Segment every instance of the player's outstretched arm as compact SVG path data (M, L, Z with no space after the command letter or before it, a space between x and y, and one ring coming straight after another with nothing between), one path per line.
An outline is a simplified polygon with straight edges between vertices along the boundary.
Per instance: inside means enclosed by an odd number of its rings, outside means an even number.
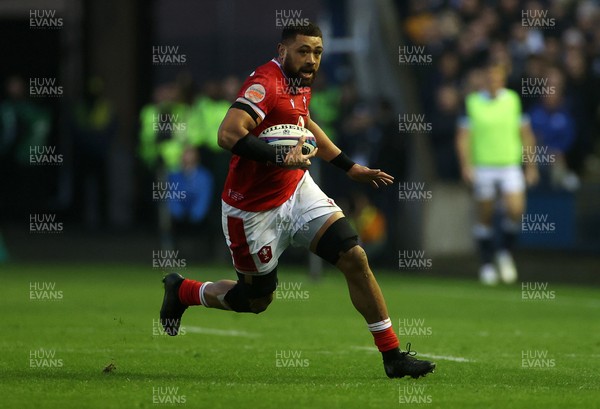
M319 150L316 156L321 159L329 162L339 155L341 151L329 138L321 128L313 120L309 119L306 125L306 129L312 132L315 137Z
M393 184L394 177L378 169L371 169L353 162L333 143L316 122L309 120L305 127L312 132L315 137L319 150L317 157L327 161L343 169L352 180L363 183L367 183L376 188Z
M355 164L347 173L350 178L355 181L363 183L367 183L376 188L377 188L393 184L394 180L394 177L379 169L373 169L357 164Z

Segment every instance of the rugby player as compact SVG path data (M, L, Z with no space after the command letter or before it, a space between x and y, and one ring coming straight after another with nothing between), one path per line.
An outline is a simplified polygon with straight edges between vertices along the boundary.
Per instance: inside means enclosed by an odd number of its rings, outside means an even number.
M507 72L507 68L499 62L490 61L485 69L487 88L467 95L465 103L465 116L460 119L456 139L456 144L463 180L473 187L477 213L477 221L473 229L473 235L477 243L481 261L479 272L480 281L487 285L495 285L501 280L506 284L514 283L518 276L512 255L516 240L521 229L521 217L525 208L525 186L537 183L539 177L537 165L529 160L525 164L525 173L522 168L523 147L533 150L536 141L527 116L522 113L520 98L515 91L505 88ZM495 247L493 219L498 188L504 209L500 235L501 237L499 248Z
M318 71L323 50L322 33L316 25L309 24L304 26L289 26L283 29L277 57L256 69L245 81L235 101L224 118L218 132L218 144L233 153L222 196L222 226L238 279L197 282L173 272L164 278L164 297L160 315L162 325L169 335L177 335L183 313L189 306L196 305L237 312L262 313L272 301L277 285L278 258L289 245L303 246L338 268L345 276L353 305L363 316L378 348L382 355L385 373L392 379L407 376L417 378L435 370L435 363L413 358L414 351L401 351L379 286L369 266L366 254L359 244L357 234L334 201L326 196L315 183L307 170L315 156L341 169L351 180L370 184L376 188L392 184L395 178L378 169L372 169L356 164L339 149L310 117L309 108L311 94L310 87ZM283 160L278 160L277 149L256 137L265 129L278 124L293 124L307 128L315 135L318 148L306 156L301 150L304 137L300 138L298 145L289 151ZM277 223L292 227L278 230Z

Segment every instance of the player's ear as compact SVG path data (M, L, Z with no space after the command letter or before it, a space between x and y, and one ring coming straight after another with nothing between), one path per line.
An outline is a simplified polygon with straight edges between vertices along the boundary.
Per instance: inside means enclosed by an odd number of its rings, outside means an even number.
M287 53L287 49L285 45L282 43L278 43L277 47L278 57L282 62L284 60Z

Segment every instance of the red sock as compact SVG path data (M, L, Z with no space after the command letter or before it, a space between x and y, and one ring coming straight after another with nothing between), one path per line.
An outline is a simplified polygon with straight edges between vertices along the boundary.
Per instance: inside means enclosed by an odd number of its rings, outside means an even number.
M399 341L391 325L391 321L388 317L386 320L376 323L368 324L369 329L372 333L375 343L377 347L380 352L384 352L392 350L399 347Z
M201 282L188 279L184 279L179 289L178 295L180 300L183 304L188 306L195 305L201 305L200 294L200 288L203 283Z
M375 343L378 348L380 352L385 352L399 347L399 341L392 327L389 328L381 332L373 333Z

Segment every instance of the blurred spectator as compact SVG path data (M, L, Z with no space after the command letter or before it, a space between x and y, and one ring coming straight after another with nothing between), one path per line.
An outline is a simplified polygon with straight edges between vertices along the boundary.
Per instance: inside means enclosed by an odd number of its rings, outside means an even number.
M399 118L390 101L384 98L379 98L375 115L374 126L382 136L378 151L373 159L373 165L394 176L396 181L405 181L407 177L409 164L408 155L408 135L399 131ZM390 187L386 189L380 189L375 192L371 191L368 194L373 200L375 206L383 213L386 224L385 229L392 232L398 227L398 190ZM379 249L375 251L384 251L388 254L393 254L398 247L396 234L392 234L386 242L387 249Z
M526 61L525 66L518 84L517 85L513 84L513 89L521 91L523 81L529 81L533 79L543 79L546 71L546 61L541 57L537 55L529 55ZM522 103L524 111L527 111L538 102L540 95L535 94L535 95L528 94L527 97L522 99Z
M468 23L472 22L476 20L481 10L481 5L479 0L461 0L456 3L458 7L459 12L463 20Z
M577 48L566 51L564 61L566 76L566 83L564 88L565 94L570 110L574 116L576 136L572 147L567 154L567 162L570 168L574 170L578 173L582 173L585 156L592 151L594 134L597 130L594 125L594 119L597 111L600 106L600 89L599 91L600 82L597 77L594 79L590 74L585 56L583 51Z
M402 180L406 179L407 169L407 135L403 133L399 133L399 123L397 114L394 111L392 103L385 98L381 98L378 102L373 124L375 128L381 135L381 141L379 144L379 149L375 151L371 161L374 166L385 170L397 179Z
M369 154L370 149L368 145L367 134L371 125L374 121L369 105L359 99L358 92L353 81L346 81L341 87L340 107L338 119L336 125L338 141L335 143L355 161L363 165L368 166ZM330 180L326 184L328 187L328 194L335 197L342 197L348 200L350 194L353 190L353 184L345 175L337 172L324 172Z
M521 74L523 71L523 65L516 66L510 54L508 46L503 41L495 40L490 43L489 54L489 59L496 61L506 67L507 71L507 84L509 88L516 89L520 86Z
M512 25L512 22L517 21L521 18L521 11L520 0L500 0L497 10L499 18L499 31L506 33L509 32Z
M329 83L329 79L325 70L320 70L312 86L310 109L311 116L319 125L332 141L339 142L339 130L342 99L342 87ZM313 168L313 177L318 177L322 187L330 194L336 191L335 187L339 185L338 181L343 180L343 176L333 172L321 171L320 168Z
M481 68L476 68L467 72L467 73L462 84L462 95L463 97L471 93L479 90L485 88L486 80L485 73Z
M457 86L460 84L461 66L460 60L455 50L449 48L442 53L438 59L438 64L435 66L430 78L424 85L423 89L422 104L427 115L431 116L435 114L435 110L438 88L446 84L451 84Z
M223 83L215 80L208 81L204 84L202 93L197 99L192 107L191 124L192 129L195 134L195 138L203 148L208 150L211 154L220 155L226 152L217 145L217 132L221 122L235 98L240 85L236 77L227 78ZM223 91L227 88L229 91L229 95L225 96ZM208 165L216 171L216 162L214 166Z
M373 164L374 153L381 138L380 134L374 130L373 125L375 119L370 104L365 102L361 102L356 104L348 117L346 117L341 129L342 135L342 149L356 162L368 167Z
M311 115L331 140L335 142L337 138L337 132L335 124L339 117L340 112L341 92L340 88L333 84L328 83L326 72L323 69L316 78L312 88L310 104L311 110Z
M188 145L184 151L180 170L173 172L168 175L168 180L171 186L176 186L173 196L169 201L169 207L170 213L174 220L178 222L197 224L203 221L207 216L214 192L214 182L213 177L207 168L201 165L200 158L198 150ZM176 194L181 191L184 194Z
M541 58L538 58L538 61L544 61L548 64L558 66L561 62L562 53L561 44L559 38L555 36L550 36L545 39L545 44L543 53L541 54ZM528 56L532 58L532 55Z
M351 213L351 217L354 223L362 244L372 258L377 258L385 248L387 236L386 219L383 213L370 201L369 196L358 189L353 196L353 209Z
M382 169L391 174L398 180L405 179L407 162L406 157L406 135L398 132L398 116L394 111L392 103L383 97L369 102L359 99L353 82L346 82L341 89L340 113L338 128L339 135L338 146L358 163ZM394 244L386 239L388 229L393 229L397 220L397 192L393 189L384 189L366 194L363 189L355 186L345 175L338 172L325 172L325 179L329 182L326 189L329 194L336 197L339 205L353 217L362 241L370 250L371 257L376 260L378 254L393 252Z
M542 52L544 47L544 40L543 36L539 30L523 26L522 21L514 22L511 28L511 36L508 43L508 47L514 67L517 72L522 72L524 67L525 62L528 56L534 54L538 54Z
M412 43L417 44L426 44L428 36L427 33L432 30L435 23L435 16L427 8L427 3L420 0L412 0L410 3L410 16L405 20L404 28L408 35L408 36Z
M192 139L197 133L189 131L190 109L189 105L191 82L186 80L185 75L179 77L177 83L168 83L155 87L153 94L153 101L142 108L140 115L140 140L139 151L143 161L152 175L145 175L148 191L152 188L152 197L165 193L158 191L170 190L170 186L161 187L160 183L168 181L168 174L179 171L182 166L182 160L186 147L198 145L200 141ZM163 250L172 250L174 242L171 217L166 201L158 201L158 219L160 234L161 246ZM153 183L148 183L150 178Z
M201 164L199 149L191 146L185 146L180 169L168 173L166 177L166 183L169 193L166 201L159 203L159 225L161 229L161 239L165 249L176 249L187 259L207 261L215 257L214 251L216 246L214 233L211 229L212 222L210 212L213 199L216 195L214 191L214 178L210 171Z
M6 98L0 105L0 119L1 123L0 144L0 154L3 160L13 161L20 166L29 166L31 146L44 146L47 142L50 126L50 114L27 98L26 84L22 78L18 76L8 78L5 85Z
M432 117L432 122L436 125L432 127L431 138L435 166L438 177L443 180L456 181L460 179L460 172L456 153L454 140L457 121L461 110L461 96L459 90L454 85L445 85L438 89L436 97L434 113Z
M51 183L44 183L40 185L40 181L48 182L48 172L44 170L44 166L37 166L31 163L31 149L42 149L47 146L52 122L50 112L36 103L29 97L25 81L19 76L13 76L8 78L5 84L5 93L6 97L0 104L0 174L12 176L3 178L3 182L0 186L0 211L4 214L12 212L19 213L25 211L29 212L40 206L43 198L48 194L48 187Z
M139 149L141 157L149 169L156 169L163 166L169 170L179 169L184 147L196 141L191 140L188 131L190 111L189 106L179 100L180 95L175 83L167 83L156 87L153 92L153 102L143 107L140 114L141 127L140 132L140 142Z
M106 215L107 199L107 161L109 150L117 129L117 122L112 102L107 99L104 94L104 81L98 77L93 77L88 81L84 99L74 106L71 121L71 131L74 148L74 164L75 210L75 214L83 215L85 223L88 227L98 227Z
M486 26L481 22L475 21L468 26L461 33L458 40L458 53L462 61L462 66L468 69L476 67L481 65L487 57L487 51L489 47L489 40L486 34Z
M542 186L562 187L568 190L575 190L579 184L577 177L567 169L565 158L575 139L576 132L575 121L568 108L563 96L564 92L564 80L561 72L554 67L548 73L549 83L554 92L543 97L529 112L532 128L537 139L538 152L554 160L545 164L550 166L540 166L540 181Z
M217 145L217 131L230 106L235 102L241 84L239 79L234 76L229 76L222 81L210 80L203 85L203 92L196 100L192 108L190 123L191 131L194 135L194 139L198 141L202 151L205 164L215 177L215 183L220 189L223 185L229 168L230 153ZM220 197L214 205L220 209Z

